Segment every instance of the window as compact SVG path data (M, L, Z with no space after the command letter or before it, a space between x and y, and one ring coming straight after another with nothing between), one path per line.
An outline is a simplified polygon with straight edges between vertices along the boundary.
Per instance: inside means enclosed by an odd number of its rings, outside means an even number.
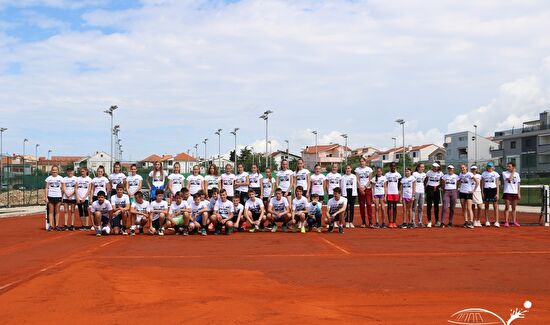
M387 160L386 155L383 155L382 158L382 160Z
M458 142L459 141L461 142L466 141L467 137L466 136L462 136L458 138Z
M467 155L467 148L459 148L458 150L458 154L461 155Z
M417 158L418 154L417 156L417 152L413 152L412 155L413 158Z
M398 161L401 157L401 154L396 154L396 158Z
M511 141L510 143L510 147L511 149L515 149L516 147L516 141Z

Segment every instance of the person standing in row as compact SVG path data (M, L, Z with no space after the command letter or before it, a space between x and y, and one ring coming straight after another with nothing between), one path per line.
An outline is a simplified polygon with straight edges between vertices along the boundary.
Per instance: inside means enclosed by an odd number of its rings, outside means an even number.
M301 158L297 160L297 165L296 170L294 173L294 192L298 186L302 186L302 195L308 199L309 199L310 195L309 187L310 181L310 171L304 167L305 164L303 158L302 160Z
M200 174L200 168L198 165L194 165L192 170L192 174L188 176L186 180L190 195L193 196L198 193L200 191L205 189L204 181L204 177Z
M512 161L507 164L507 170L503 172L503 176L502 174L504 184L503 187L503 198L505 202L505 222L504 226L509 228L509 215L511 210L513 221L512 225L519 227L520 225L517 221L516 207L517 203L521 198L520 183L521 181L519 173L517 173L515 169L515 165Z
M439 221L439 206L441 198L440 193L440 185L443 174L440 169L440 165L438 161L437 161L432 164L432 169L426 173L425 185L426 185L427 214L428 222L427 227L430 228L432 227L432 205L433 207L435 224L438 228L441 225Z
M355 174L357 178L358 189L359 203L359 210L362 221L361 227L363 228L367 227L365 211L368 216L368 226L372 226L372 190L370 182L370 178L373 171L370 167L367 166L367 160L363 157L361 157L360 162L360 166L356 167Z
M113 166L113 172L110 174L108 178L110 182L110 196L114 196L117 195L117 185L120 184L126 185L125 184L127 176L122 172L122 167L120 163L121 162L115 162Z
M92 191L93 195L92 202L98 201L97 200L97 196L100 191L102 191L106 194L110 192L110 183L107 177L105 177L105 170L104 166L100 165L97 169L96 172L97 176L92 179Z
M482 176L478 173L478 169L476 165L471 166L470 170L477 185L473 193L472 205L474 213L474 227L481 227L482 225L480 220L483 204L483 200L481 186L481 182Z
M331 199L333 196L333 189L340 186L341 177L342 177L340 173L338 173L338 169L339 165L335 162L332 166L331 171L325 176L326 178L327 185L328 199Z
M310 184L311 194L317 194L319 197L319 201L322 202L324 201L325 192L326 186L326 179L325 175L321 174L321 166L317 163L314 168L314 174L310 176Z
M168 183L167 187L170 192L170 202L167 203L171 204L175 199L175 194L179 192L181 192L182 189L184 184L185 178L181 173L181 169L180 165L177 161L173 166L173 172L168 177Z
M386 199L387 203L387 213L389 221L388 228L397 228L396 222L397 214L397 204L399 201L399 181L402 175L396 171L397 167L395 161L390 164L390 171L385 174L387 185Z
M498 202L500 183L500 176L494 169L494 164L490 161L486 166L486 170L481 174L482 180L481 179L482 189L482 195L485 206L485 226L489 227L491 226L490 219L488 213L490 205L492 205L495 215L494 220L495 218L494 227L500 227L499 218L499 213Z
M92 179L88 175L88 169L85 167L80 167L80 175L77 179L76 202L79 214L81 221L81 230L86 230L90 228L89 221L89 198L91 194L92 188Z
M265 177L261 178L262 190L261 196L266 212L269 205L270 200L273 195L274 189L273 189L275 182L274 178L273 180L271 169L267 166L265 169Z
M252 189L255 193L255 198L260 199L261 201L262 195L261 197L262 182L263 176L259 171L257 164L253 164L251 168L251 172L249 175L249 189ZM250 195L247 196L250 197Z
M443 189L444 194L440 228L445 228L445 217L448 208L449 214L449 218L448 222L447 227L453 227L453 220L454 214L457 198L457 186L459 178L455 173L454 166L449 164L447 168L448 173L444 175L441 179L441 185Z
M293 180L293 173L288 167L289 164L287 160L283 159L281 162L281 169L277 172L276 177L276 187L281 189L283 191L283 195L288 201L289 205L291 205L292 196Z
M471 172L469 172L467 166L464 164L460 164L461 172L458 177L459 177L459 197L461 205L465 220L464 227L472 229L474 228L473 213L472 207L473 201L473 195L474 191L479 185Z
M162 190L164 194L164 186L166 178L161 162L157 161L154 164L153 170L149 173L146 179L147 185L149 189L150 193L150 202L156 200L156 194L157 190Z
M425 185L426 173L424 172L425 168L424 164L421 163L416 166L413 176L416 182L415 188L415 192L413 206L413 224L417 224L418 227L422 228L424 227L423 220L423 210L425 191Z
M63 194L64 216L64 230L74 230L75 212L76 199L77 177L74 176L74 170L72 167L66 168L67 176L63 178L62 190ZM70 216L71 224L72 225L68 226L68 220Z
M235 176L232 172L233 166L230 164L226 164L225 169L225 173L220 176L220 180L219 189L221 194L221 189L225 189L228 201L233 201L234 193L234 185L236 177Z
M207 174L204 178L206 184L208 197L211 198L212 196L212 192L213 188L218 188L220 179L219 175L218 168L215 164L212 164L208 166Z
M382 174L382 170L381 166L376 168L375 176L371 178L371 183L374 188L373 193L373 198L375 210L375 214L376 224L371 227L377 229L381 227L386 228L387 227L385 223L386 215L385 217L386 212L385 195L387 191L387 184L385 176ZM381 216L381 225L379 219Z
M354 217L354 212L355 202L357 195L357 179L356 175L352 174L352 165L347 165L345 169L345 173L342 177L340 187L342 190L342 194L347 200L347 205L345 213L345 228L355 228L353 221Z
M62 200L62 190L63 178L59 174L59 169L56 165L51 168L51 175L46 178L44 191L45 195L44 197L44 201L48 206L48 225L47 230L51 231L55 229L60 230L57 226L56 221L54 215L60 216L60 207Z
M239 197L241 203L245 203L248 198L248 192L250 180L249 179L249 174L245 171L244 170L244 165L242 164L238 164L237 167L237 173L235 176L235 181L234 185L236 190L235 191L235 195Z
M128 194L131 205L135 200L135 194L139 191L141 191L143 179L141 175L137 174L137 168L136 164L132 164L130 168L130 172L126 179L126 190Z
M405 176L400 180L401 190L401 199L403 207L403 222L401 226L402 229L411 228L416 228L416 224L413 218L413 202L415 195L416 182L416 178L412 174L412 170L408 166L405 170Z

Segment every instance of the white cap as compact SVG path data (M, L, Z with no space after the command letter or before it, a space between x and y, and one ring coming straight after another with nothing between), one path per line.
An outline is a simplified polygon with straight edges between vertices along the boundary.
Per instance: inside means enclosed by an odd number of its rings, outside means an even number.
M476 169L477 171L478 167L475 165L473 165L469 168L472 169Z
M440 167L440 165L436 162L435 162L431 165L434 167Z
M451 164L447 166L447 169L454 169L454 166Z

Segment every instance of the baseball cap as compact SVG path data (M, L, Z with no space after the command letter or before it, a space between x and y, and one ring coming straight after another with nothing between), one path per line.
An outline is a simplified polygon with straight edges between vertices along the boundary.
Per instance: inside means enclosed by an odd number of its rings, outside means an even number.
M473 165L469 168L472 169L476 169L477 171L478 167L475 165Z
M440 167L440 166L437 162L433 163L432 167L433 166L436 167Z
M494 167L494 163L492 162L488 162L487 165L487 167Z
M454 169L454 166L451 164L447 166L447 169Z

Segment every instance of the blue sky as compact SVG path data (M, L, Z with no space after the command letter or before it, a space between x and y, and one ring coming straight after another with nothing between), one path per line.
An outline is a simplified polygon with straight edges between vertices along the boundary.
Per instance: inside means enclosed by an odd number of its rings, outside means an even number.
M467 129L478 123L483 134L490 135L494 130L521 126L521 122L550 107L550 42L545 31L550 30L550 3L543 1L408 1L386 0L356 1L256 1L146 0L142 1L70 0L0 0L0 126L10 128L4 135L4 152L21 152L23 138L41 144L42 154L50 148L55 154L82 155L98 150L107 150L109 121L103 110L114 104L120 107L114 117L120 126L125 159L140 159L152 153L173 154L188 150L205 138L210 138L209 149L217 148L216 129L223 128L222 151L230 150L234 142L228 130L239 126L239 146L252 145L259 151L263 150L264 124L258 117L265 109L274 109L269 131L275 148L286 147L284 140L289 138L293 152L313 143L312 130L319 130L320 143L341 142L340 133L349 133L350 146L390 147L394 136L401 137L396 118L406 119L406 140L407 144L442 143L444 133Z

